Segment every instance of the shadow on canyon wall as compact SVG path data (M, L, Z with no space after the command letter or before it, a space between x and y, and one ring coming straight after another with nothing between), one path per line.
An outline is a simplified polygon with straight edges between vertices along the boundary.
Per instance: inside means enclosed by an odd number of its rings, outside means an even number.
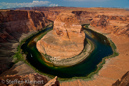
M21 40L22 39L26 37L29 32L30 34L39 30L42 29L48 25L51 21L49 21L49 20L45 18L45 16L43 12L33 11L24 11L16 10L18 11L10 10L0 10L0 74L11 67L14 64L12 60L14 59L12 57L17 50L17 45L18 47L19 43Z

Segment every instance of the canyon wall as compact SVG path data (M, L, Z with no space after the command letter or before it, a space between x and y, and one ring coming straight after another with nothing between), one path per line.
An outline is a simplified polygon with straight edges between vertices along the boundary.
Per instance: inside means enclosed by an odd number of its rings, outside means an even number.
M9 40L15 39L19 40L18 39L22 33L27 33L31 31L33 31L40 30L40 29L45 27L49 21L45 19L45 16L43 12L33 11L23 11L15 10L17 11L9 10L0 10L0 27L1 25L0 30L0 42L9 42Z
M12 56L13 56L16 51L17 53L17 47L21 39L25 38L27 35L28 34L30 35L35 32L42 29L43 28L47 26L50 22L50 21L46 19L44 14L43 12L35 11L26 11L14 10L16 11L12 10L0 10L0 64L1 62L0 67L0 73L1 73L9 68L13 65L12 59L13 60Z
M51 21L46 19L45 16L46 15L42 12L36 11L31 11L9 10L0 10L0 75L0 85L4 86L13 85L27 85L31 86L36 85L41 86L47 84L45 83L49 84L45 86L47 86L52 83L50 83L47 81L51 79L49 79L44 76L41 75L36 73L35 72L31 67L27 65L23 62L19 61L18 63L14 64L13 61L14 59L11 57L13 56L16 51L17 53L17 48L19 44L21 38L23 35L23 38L28 37L26 36L30 35L35 32L42 29L47 26L47 25L51 23ZM57 80L57 76L55 79L51 80L54 86L59 86L59 82ZM12 83L7 82L7 80L16 81L16 80L20 81L24 81L26 83L19 83L15 82L11 84ZM34 81L42 81L39 83L34 83L34 84L29 83L29 81L33 82ZM3 82L4 81L6 82Z
M59 13L64 12L71 12L77 16L81 24L89 24L94 16L97 12L97 10L96 12L97 8L83 8L69 7L25 7L21 8L17 8L12 10L33 10L40 11L44 12L46 18L53 21L55 20L57 15L59 15Z
M108 14L97 14L93 19L90 24L90 26L92 26L96 28L100 28L104 30L109 32L110 33L117 35L121 35L128 36L129 38L129 15L124 15L123 13L123 16L121 12L121 14L114 15L116 14L109 13L111 14L106 15Z
M96 12L82 11L72 11L72 13L74 13L78 18L81 24L90 24L93 19L93 18L96 13Z
M13 46L14 43L19 43L19 39L23 33L27 33L26 34L32 31L36 31L39 30L44 27L49 23L51 22L46 19L49 19L53 21L55 20L57 15L59 15L60 12L65 11L69 11L75 14L79 20L81 24L90 23L90 26L97 28L99 28L102 30L106 31L115 35L119 37L119 35L129 36L129 11L125 11L124 9L108 8L74 8L66 7L68 8L62 7L50 7L52 8L44 7L34 7L32 8L22 8L19 10L14 10L16 11L10 10L0 10L0 73L1 73L10 68L13 64L11 56L14 55L14 51L12 51L12 49L17 48L16 45ZM113 84L113 86L122 86L123 84L128 86L128 82L127 84L126 82L128 78L128 72L122 79ZM21 74L23 74L28 68L27 69L23 69ZM20 67L22 66L16 65L17 68L18 66L18 70L22 68ZM13 74L17 73L19 71L14 71ZM21 11L20 11L21 9L25 11ZM108 76L110 75L106 74L104 74ZM21 67L24 68L27 66L23 66L25 67ZM100 80L101 84L103 83ZM13 77L15 78L15 74ZM28 11L29 9L31 11ZM60 30L59 33L61 33ZM90 82L93 83L93 82L94 81ZM9 73L5 74L6 75ZM17 76L20 77L22 76ZM28 10L26 11L24 10ZM29 71L28 73L30 73Z
M47 19L54 21L56 19L57 15L58 15L62 12L68 12L66 11L73 13L74 14L75 14L78 19L81 25L82 24L90 24L92 20L96 13L96 12L85 11L81 11L80 9L80 11L76 10L70 10L72 11L65 10L67 11L60 10L51 10L49 11L42 11L44 12Z

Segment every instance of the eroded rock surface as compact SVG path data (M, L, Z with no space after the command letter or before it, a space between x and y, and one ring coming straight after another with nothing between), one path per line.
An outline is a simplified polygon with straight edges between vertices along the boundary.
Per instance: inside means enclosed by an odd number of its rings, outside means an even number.
M69 58L79 54L83 49L84 45L85 34L84 33L81 29L81 26L78 20L74 14L70 13L60 13L57 17L55 21L54 20L54 25L53 30L47 33L41 40L37 42L37 48L41 54L42 53L49 55L58 59L60 59Z
M79 10L81 11L72 11L72 13L74 13L77 17L79 20L81 24L90 24L93 19L93 18L96 13L96 12L83 11Z
M23 62L21 61L20 61L14 65L13 66L12 68L7 71L6 71L0 75L0 86L45 86L43 85L48 86L59 86L59 81L57 80L57 76L53 79L51 79L43 75L36 73L33 69Z
M47 81L49 82L44 85L45 86L60 86L59 81L57 79L57 75L55 78L50 80L51 81Z
M45 27L50 23L50 21L46 19L44 13L42 12L36 11L14 10L0 10L0 74L9 68L13 65L13 60L12 62L13 58L12 57L17 50L17 47L20 41L25 38L29 35L30 35L39 30L40 30Z
M93 19L91 26L93 26L96 28L94 29L100 30L103 32L109 33L108 32L113 34L111 38L116 45L117 45L117 49L119 50L120 54L116 59L113 59L108 62L107 66L104 66L104 69L100 71L97 77L95 77L95 79L90 81L86 81L78 80L61 83L61 86L73 86L77 85L82 86L96 86L110 86L119 78L124 74L127 72L129 66L128 61L129 61L128 56L129 51L127 45L128 47L129 42L126 42L129 40L125 36L123 37L119 36L121 35L125 35L127 36L129 30L127 29L129 26L129 11L125 11L124 9L108 8L70 8L71 7L67 8L67 10L71 10L76 15L82 16L83 17L79 20L81 21L81 19L85 21L90 21L86 19L91 19L89 20ZM12 18L12 22L11 24L11 20L8 27L3 25L8 24L8 21L4 22L2 21L7 19L3 18L3 15L0 14L0 36L1 36L0 40L1 44L0 47L2 50L2 51L0 50L0 57L2 57L0 63L0 71L2 70L3 72L2 66L3 68L8 67L8 62L13 60L8 58L11 55L7 52L12 50L10 49L12 45L10 42L10 41L12 42L13 38L15 41L15 37L19 38L18 34L20 34L16 31L18 31L22 33L25 31L29 31L24 28L28 29L27 28L29 27L29 22L30 24L30 28L32 26L29 30L39 30L34 28L33 28L33 20L31 24L28 18L28 22L26 22L27 26L22 24L17 21L14 22ZM33 9L28 9L26 10L31 10L48 11L53 11L44 14L48 15L48 19L53 20L55 20L55 18L58 14L54 11L56 11L60 12L60 10L65 11L66 8L64 7L54 7L52 8L44 7L43 8L39 7L38 6L36 10L34 6ZM18 25L17 27L20 28L19 23L23 27L18 30L12 28L12 29L9 30L7 29L11 27L9 26ZM19 18L20 21L22 21L22 19L26 19L26 16L24 17L24 14L25 16L28 11L24 13L21 12L20 15L23 16L22 18ZM12 17L13 17L16 12L17 11L12 11L13 12L10 14L8 14ZM34 20L41 18L42 17L34 17L32 13L32 17L35 18ZM119 31L123 31L122 34L119 34L118 35ZM85 12L74 12L76 11L87 11ZM95 12L96 16L92 15L93 12L94 14ZM7 11L3 14L6 15ZM39 24L38 22L36 26L40 25ZM6 53L3 57L3 54L2 53ZM110 26L114 27L112 28L108 27ZM9 44L5 44L6 41ZM104 15L103 18L100 16ZM100 22L99 19L100 20L100 18L102 18ZM1 63L4 62L5 64ZM89 14L89 16L86 15ZM18 18L17 16L17 20L18 20ZM97 23L98 21L99 21L99 23ZM11 35L16 35L14 36L13 36ZM11 56L13 54L12 52ZM26 71L24 70L23 70L24 72ZM6 17L7 18L10 16ZM111 16L110 18L108 17ZM31 21L31 16L30 19ZM24 10L23 8L22 10ZM8 11L10 11L9 9ZM84 17L85 15L85 19ZM19 24L17 24L18 22ZM2 43L3 42L4 42L3 44ZM4 86L3 84L2 86ZM4 59L6 60L3 60Z
M122 78L117 80L112 86L129 86L129 70L125 75L124 74Z
M17 11L11 10L0 10L0 42L9 42L11 40L18 40L22 33L27 33L31 31L34 31L39 30L45 27L48 21L48 20L45 19L45 16L43 12L33 11L23 11L15 10Z
M101 28L104 30L108 30L109 33L112 33L116 35L124 35L128 37L129 37L129 16L128 16L124 14L123 15L121 14L116 15L112 14L107 14L109 15L104 14L100 14L99 16L99 14L95 16L92 21L90 25L94 27Z
M0 85L3 86L9 86L7 85L12 86L41 86L45 85L48 81L46 78L39 74L35 73L31 74L21 75L8 75L5 77L0 78L0 82L1 80Z

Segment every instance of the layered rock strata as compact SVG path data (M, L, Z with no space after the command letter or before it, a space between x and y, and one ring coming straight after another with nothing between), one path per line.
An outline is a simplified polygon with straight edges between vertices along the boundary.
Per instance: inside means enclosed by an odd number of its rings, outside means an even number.
M99 72L98 76L95 76L95 79L90 81L91 80L87 81L78 80L61 83L61 86L66 86L73 85L73 86L77 85L82 86L86 85L93 86L111 86L112 84L113 83L124 74L127 72L129 66L128 61L129 61L128 56L129 51L127 45L128 47L128 43L129 45L128 38L124 37L126 36L121 37L120 35L125 35L128 31L128 30L123 33L124 34L115 35L116 34L120 31L122 30L126 30L127 29L118 28L121 24L124 24L121 22L127 22L129 25L129 11L125 11L125 9L107 8L69 8L66 10L78 10L83 11L81 10L87 11L93 13L91 12L96 12L97 16L94 18L92 17L93 19L91 26L93 26L96 28L94 29L100 30L103 32L109 33L108 32L112 33L112 36L110 33L110 37L117 46L118 50L119 50L120 54L117 58L110 59L110 61L108 61L104 67L104 69ZM17 33L17 35L13 37L15 37L19 38L18 36L17 29L16 32L14 29L10 29L10 32L8 32L7 26L4 26L3 21L1 24L1 20L6 19L1 17L0 18L0 34L2 34L0 40L2 40L1 42L0 48L5 51L0 51L0 57L2 57L0 60L0 74L2 69L3 72L3 70L2 68L8 67L9 62L7 61L11 61L12 59L7 58L10 57L10 54L8 54L8 51L11 51L12 44L11 46L10 42L7 40L11 40L12 43L13 38L10 37L12 32L14 36ZM123 16L124 18L125 16L127 20L125 21L110 20L109 22L110 24L106 24L106 26L103 26L96 23L100 19L102 15L109 16L114 16L112 15L119 17L119 18ZM112 25L112 24L115 25L116 29L114 28L115 29L108 28L108 25ZM18 15L18 13L16 13L16 11L13 11L14 13L9 14L6 18L8 18L10 14L11 15L12 17L16 15L13 14L17 14ZM51 17L54 13L51 15L50 12L47 13L50 13L45 15L49 15L50 14L50 17L47 18L51 18ZM44 10L47 11L50 9L46 7L46 9L44 6ZM23 28L18 29L21 30L18 32L24 33L22 30ZM29 10L38 10L39 8L39 7L36 9L26 9ZM52 9L56 10L54 9L58 8L60 11L60 8L62 7L55 7L57 8L52 8ZM17 16L17 20L19 19L21 22L23 18L23 16L20 20ZM35 30L34 28L30 28L31 31ZM13 27L14 23L10 23L11 27L12 25ZM1 54L4 52L7 54L5 55ZM6 64L1 63L3 62L7 62ZM20 68L18 69L25 68L20 66ZM5 15L8 13L6 11L4 15ZM23 72L22 74L27 71L22 70L24 71ZM87 16L87 14L82 15L85 16ZM128 26L127 23L125 26L129 27ZM24 14L25 13L21 13L20 15ZM114 24L112 23L111 22L111 21L115 23ZM20 24L15 23L16 26L16 24L18 25ZM30 24L30 26L32 25L33 27L33 24ZM107 22L107 18L105 18L106 20ZM6 42L8 42L10 43L4 43ZM19 71L21 70L18 70L15 72ZM61 9L62 10L64 11L64 9ZM37 17L34 18L38 19ZM53 16L52 18L55 19ZM8 22L7 20L6 24ZM93 23L94 20L95 23ZM28 23L30 23L29 22L25 22ZM4 42L3 44L1 43L3 42ZM42 10L41 8L40 11ZM26 11L29 12L31 11ZM100 13L102 14L97 14ZM33 14L32 16L34 17ZM31 21L31 16L30 19ZM84 19L83 16L82 18ZM13 19L11 20L14 21ZM4 58L5 60L2 59ZM10 11L9 9L8 11ZM27 20L29 21L29 19ZM117 26L118 24L119 26ZM7 75L6 73L5 75ZM121 81L120 79L119 81ZM125 81L127 81L126 79ZM3 84L2 86L4 86ZM116 86L118 86L117 84ZM101 16L98 16L99 15ZM15 34L14 33L15 31ZM4 47L3 45L4 44ZM122 81L123 83L123 80Z
M109 33L112 33L116 35L123 35L129 37L129 16L123 15L125 16L121 15L116 15L112 14L108 15L104 14L99 14L95 16L92 21L90 25L94 27L101 28L104 30L108 30Z
M34 70L29 66L22 61L19 61L19 62L15 64L12 68L7 71L3 72L0 76L0 86L59 86L59 82L57 78L57 76L53 79L51 79L43 75L36 73L35 70Z
M84 42L85 36L84 32L81 30L81 26L78 20L74 14L70 13L60 13L57 17L55 21L54 20L54 25L53 30L47 33L42 39L37 42L37 48L40 53L43 53L51 56L55 58L53 59L63 59L72 57L79 54L83 50L84 46Z
M43 28L47 26L50 22L50 21L46 19L44 13L42 12L36 11L32 11L16 10L0 10L0 74L9 68L13 65L13 58L11 58L17 50L17 45L18 47L19 41L20 41L24 38L25 38L29 35L30 35L35 32L42 29Z
M117 80L112 86L129 86L129 70L127 73L122 76L122 78Z
M31 74L19 75L8 75L4 77L0 77L0 86L61 86L58 84L60 84L58 80L57 81L57 77L54 78L49 81L48 82L47 78L37 73L29 73Z
M9 42L9 40L14 40L12 39L16 40L14 39L18 40L22 33L27 33L31 31L41 30L39 29L44 28L49 21L45 19L45 16L43 12L33 11L23 11L15 10L17 11L11 10L0 10L0 42Z
M90 24L93 19L93 18L96 13L96 12L82 11L72 11L72 13L74 13L77 17L79 20L81 24Z

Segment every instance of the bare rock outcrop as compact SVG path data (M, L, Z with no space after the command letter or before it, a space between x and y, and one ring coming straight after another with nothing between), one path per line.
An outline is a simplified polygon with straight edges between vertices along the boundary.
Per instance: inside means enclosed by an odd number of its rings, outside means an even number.
M45 27L50 23L50 21L46 19L44 14L43 12L35 11L16 10L0 10L0 74L12 66L13 64L12 60L13 60L12 56L13 56L17 49L18 44L20 40L33 33L39 30L40 30Z
M0 78L0 85L3 86L41 86L45 85L48 81L46 78L39 74L35 73L31 74L21 75L8 75L5 77Z
M33 69L22 61L19 61L19 62L13 65L13 67L8 70L4 72L0 75L0 86L9 86L7 85L15 86L15 85L19 86L23 86L30 85L28 86L36 85L41 86L47 83L48 81L46 77L36 73L35 72ZM39 83L35 83L34 81L36 81L36 82L40 81ZM20 82L17 81L22 81Z
M51 81L47 81L49 82L44 85L45 86L60 86L59 81L57 79L57 75L55 78L50 80Z
M32 74L18 75L9 75L2 77L0 77L0 86L60 86L60 84L58 80L57 79L57 75L53 80L52 78L49 82L47 78L39 74L35 73L30 73Z
M83 11L79 10L81 11L72 11L72 13L74 13L77 17L79 20L81 24L90 24L93 19L93 18L96 13L96 12Z
M57 17L55 21L54 20L54 25L53 30L47 33L42 39L37 42L37 48L40 53L43 53L51 56L57 59L63 59L72 57L79 54L83 49L84 45L85 34L84 33L81 29L81 26L78 20L74 14L70 13L60 13Z
M29 66L23 62L21 61L20 61L14 65L13 66L12 68L6 71L0 75L0 86L44 86L46 83L46 86L59 86L59 81L57 80L57 76L53 79L51 79L43 75L37 73Z
M125 75L124 74L122 78L117 80L112 86L129 86L129 70Z
M14 10L16 11L12 10L0 10L0 42L9 42L9 40L18 40L22 33L27 33L31 31L34 31L39 30L45 27L49 21L45 19L45 16L43 12L33 11L26 11Z
M109 33L112 33L116 35L124 35L129 37L129 17L127 16L116 15L112 15L108 14L109 15L103 14L105 15L96 15L91 22L90 25L91 26L98 28L102 28L104 30L108 30Z
M43 11L45 15L46 18L52 21L54 21L55 20L57 15L59 15L60 11Z

